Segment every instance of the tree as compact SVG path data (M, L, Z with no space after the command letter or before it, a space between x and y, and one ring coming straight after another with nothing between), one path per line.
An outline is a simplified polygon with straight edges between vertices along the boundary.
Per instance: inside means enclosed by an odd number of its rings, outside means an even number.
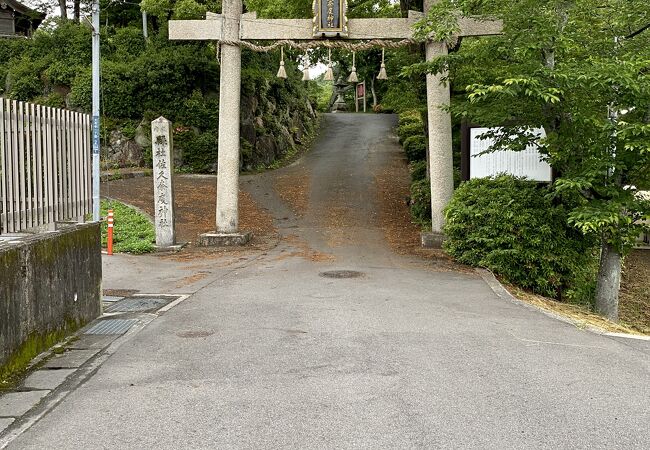
M612 320L617 320L622 257L630 251L650 215L650 204L638 191L650 188L650 33L650 11L645 0L551 0L544 2L532 0L444 0L433 8L417 29L421 35L432 33L452 43L456 13L496 15L504 19L504 32L502 36L465 42L458 52L432 62L414 65L406 72L437 72L447 67L454 87L466 86L450 107L454 114L487 126L501 126L501 130L491 134L497 140L492 150L506 149L520 150L535 141L529 127L543 126L548 136L537 145L559 175L553 185L555 198L572 206L569 222L587 235L595 236L600 242L600 261L595 300L595 309Z

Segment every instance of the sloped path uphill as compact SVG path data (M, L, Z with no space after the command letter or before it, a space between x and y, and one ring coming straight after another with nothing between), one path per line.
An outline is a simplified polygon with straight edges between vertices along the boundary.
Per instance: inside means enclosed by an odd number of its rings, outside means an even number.
M381 115L339 114L326 116L323 132L313 151L291 167L242 180L242 187L272 216L281 238L277 246L250 252L223 265L208 257L197 263L210 266L201 284L185 287L194 294L125 342L98 370L96 374L8 447L12 448L583 448L650 448L650 349L590 333L498 296L475 273L456 270L452 263L437 263L400 255L387 244L387 223L392 215L378 199L390 180L387 171L401 152L391 131L395 118ZM180 289L161 280L147 286L147 276L159 271L160 257L120 260L148 267L136 277L112 264L107 266L106 283L112 286L138 284L143 289ZM166 273L173 274L172 262L164 260ZM401 246L399 235L388 240Z

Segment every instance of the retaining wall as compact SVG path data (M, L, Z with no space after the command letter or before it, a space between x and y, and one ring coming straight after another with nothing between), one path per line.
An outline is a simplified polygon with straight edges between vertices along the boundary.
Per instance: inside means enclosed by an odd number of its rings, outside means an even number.
M71 225L54 232L36 234L9 241L5 235L0 243L0 368L21 353L27 351L25 347L28 343L33 353L54 337L80 327L101 314L101 261L100 228L98 223Z

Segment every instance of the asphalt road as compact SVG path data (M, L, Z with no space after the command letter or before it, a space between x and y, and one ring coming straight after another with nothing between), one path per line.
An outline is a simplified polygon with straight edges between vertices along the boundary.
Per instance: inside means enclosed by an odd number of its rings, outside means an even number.
M145 292L193 291L192 296L135 335L104 363L96 374L8 448L497 448L650 448L650 355L643 346L587 332L495 295L479 275L436 271L390 252L377 225L373 173L399 148L389 135L395 119L387 115L328 115L325 129L314 150L295 165L277 174L309 173L309 205L300 218L268 187L273 175L260 176L248 186L275 214L282 234L293 238L268 251L245 253L225 264L220 260L202 260L207 275L197 285L178 287L174 263L154 257L117 257L105 264L106 287L138 288ZM319 275L328 270L360 271L359 278L333 279ZM333 259L312 258L315 251L333 255ZM193 270L185 263L183 276Z

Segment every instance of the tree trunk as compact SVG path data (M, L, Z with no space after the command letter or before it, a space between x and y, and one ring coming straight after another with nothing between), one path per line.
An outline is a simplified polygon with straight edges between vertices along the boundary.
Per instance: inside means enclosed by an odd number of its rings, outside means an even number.
M377 105L377 98L375 89L374 84L375 77L373 76L371 79L371 90L373 102L372 104L373 110L374 111Z
M67 20L67 11L66 0L60 0L58 1L59 5L61 18L64 20Z
M612 245L603 238L601 246L601 252L596 291L596 311L612 321L618 321L618 299L621 277L621 256Z
M74 0L73 15L74 21L78 23L80 23L80 1L82 0Z

